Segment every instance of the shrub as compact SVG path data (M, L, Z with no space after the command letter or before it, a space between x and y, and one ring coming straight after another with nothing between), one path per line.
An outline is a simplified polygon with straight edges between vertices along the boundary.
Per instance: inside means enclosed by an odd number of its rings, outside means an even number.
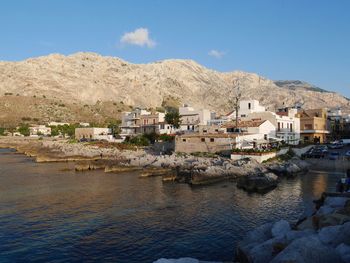
M0 136L6 135L5 134L5 129L0 127Z
M145 136L141 135L139 136L133 137L129 139L126 143L128 143L138 146L149 146L150 142L149 141Z
M21 124L18 129L18 132L25 136L29 136L30 134L29 125L27 124Z

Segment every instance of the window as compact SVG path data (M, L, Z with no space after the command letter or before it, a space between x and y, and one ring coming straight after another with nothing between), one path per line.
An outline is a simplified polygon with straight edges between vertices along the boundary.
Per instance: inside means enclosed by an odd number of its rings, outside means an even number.
M190 126L188 124L187 129L188 130L190 130Z
M182 139L183 142L186 142L186 139Z
M205 138L201 138L201 142L205 142Z
M290 127L290 132L294 131L293 130L293 126L291 122Z
M267 134L264 134L264 140L265 140L269 139L267 138Z
M251 107L251 103L248 103L248 108L250 111Z
M210 138L210 142L214 142L214 138Z
M284 127L284 123L282 123L282 130Z
M207 129L206 131L204 128L203 133L207 133Z
M281 127L279 126L281 126L279 121L278 124L278 131L282 130L281 129Z
M242 119L243 118L247 116L245 114L241 114Z

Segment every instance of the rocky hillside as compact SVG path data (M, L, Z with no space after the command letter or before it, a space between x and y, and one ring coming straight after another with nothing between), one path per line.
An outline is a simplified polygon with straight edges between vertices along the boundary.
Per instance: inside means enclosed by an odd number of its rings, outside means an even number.
M195 107L205 107L223 113L231 109L229 102L233 87L232 82L239 79L243 98L252 98L260 100L262 104L271 109L283 105L293 105L297 102L301 104L306 108L325 107L339 107L350 108L350 101L339 94L307 87L312 85L302 83L294 86L282 81L275 82L252 73L238 72L223 73L208 69L191 60L167 60L146 64L133 64L114 57L104 57L94 53L77 53L69 56L54 54L18 62L0 62L0 96L14 96L11 103L16 104L16 98L29 97L44 98L69 105L94 105L98 102L113 102L128 105L150 107L157 107L168 104L177 105L188 103ZM18 99L18 110L22 109L21 99ZM6 109L1 117L7 114Z

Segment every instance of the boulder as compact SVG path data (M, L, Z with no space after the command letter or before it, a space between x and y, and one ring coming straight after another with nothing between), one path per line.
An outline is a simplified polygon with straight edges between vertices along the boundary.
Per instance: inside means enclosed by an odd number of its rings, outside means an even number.
M272 260L271 263L285 263L289 262L298 263L327 263L331 262L334 263L339 262L343 262L335 249L331 247L323 245L316 235L312 235L306 237L300 238L295 240L289 245Z
M333 214L328 214L319 216L317 222L318 229L319 228L324 228L322 227L332 226L341 225L347 222L350 222L350 216L338 213L331 213Z
M265 193L273 189L277 186L278 182L278 177L271 173L263 174L265 173L258 173L260 174L256 174L245 176L240 177L237 182L237 187L249 192L252 192Z
M350 222L349 222L342 225L340 225L325 227L320 230L318 234L319 239L322 243L327 245L329 246L336 247L341 244L343 243L347 245L350 245Z
M325 215L333 213L335 210L335 208L327 205L323 205L325 206L321 206L319 210L317 211L316 215L321 216L321 215Z
M340 256L343 262L346 263L350 263L350 246L347 245L343 243L339 245L338 245L336 249L336 250Z
M236 250L236 257L237 261L242 262L251 262L250 250L259 245L272 238L271 230L273 224L271 223L267 223L248 232L246 236L242 241L238 243Z
M284 249L288 245L286 241L286 240L281 237L270 239L261 244L257 245L250 250L249 252L249 256L251 260L251 262L258 263L267 263L271 261L276 254L277 254Z
M286 235L291 229L289 222L288 222L285 220L281 220L275 223L274 224L271 230L272 236L275 237L282 237Z
M329 196L325 199L324 204L324 206L329 206L335 208L342 208L344 207L346 203L349 199L345 197L329 197Z

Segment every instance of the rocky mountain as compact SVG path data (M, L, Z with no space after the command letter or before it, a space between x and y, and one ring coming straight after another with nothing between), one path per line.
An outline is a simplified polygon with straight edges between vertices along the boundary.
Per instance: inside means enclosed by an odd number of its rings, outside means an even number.
M252 73L237 71L225 73L208 69L191 60L167 60L146 64L133 64L114 57L106 57L93 53L77 53L69 56L54 54L18 62L0 62L0 96L29 97L43 98L71 105L95 105L102 102L112 102L125 105L151 107L155 108L166 105L178 105L186 103L196 107L204 107L223 113L231 109L230 100L234 94L233 81L239 80L242 97L257 99L271 110L282 105L290 106L300 102L305 108L332 107L342 107L346 110L350 108L350 101L339 94L318 89L306 83L298 81L273 81ZM16 105L16 97L10 102Z

